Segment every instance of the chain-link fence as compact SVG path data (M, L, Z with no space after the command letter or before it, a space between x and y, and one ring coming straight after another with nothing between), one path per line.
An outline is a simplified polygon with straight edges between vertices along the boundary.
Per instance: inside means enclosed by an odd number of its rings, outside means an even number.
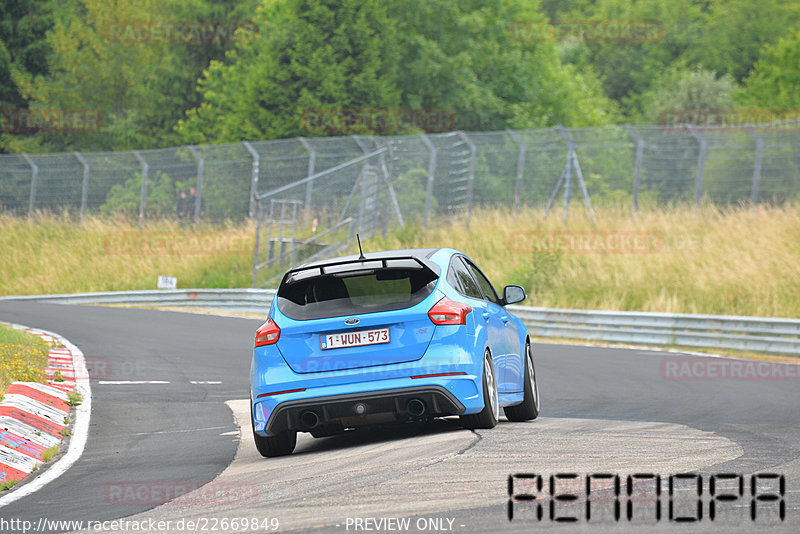
M800 190L800 121L771 127L705 128L649 126L630 126L407 135L304 138L111 153L71 153L0 155L0 212L21 215L64 210L78 214L124 214L141 219L179 217L194 221L257 218L259 197L382 148L384 152L292 188L291 195L303 217L326 219L343 207L347 195L354 196L348 209L354 221L370 219L381 228L390 219L429 221L435 215L468 215L475 206L519 208L525 206L543 207L556 201L568 204L573 195L584 201L626 203L635 208L683 203L782 203L798 199ZM371 180L380 196L351 192L358 181Z

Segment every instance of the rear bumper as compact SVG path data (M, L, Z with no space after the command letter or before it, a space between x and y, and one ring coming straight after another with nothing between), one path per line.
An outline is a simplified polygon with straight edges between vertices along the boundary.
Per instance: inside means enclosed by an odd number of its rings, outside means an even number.
M264 426L264 433L273 436L285 430L306 431L329 425L348 427L366 426L395 421L411 420L421 418L463 414L466 408L452 393L442 386L432 385L420 386L310 398L287 401L277 405ZM420 400L424 405L424 413L411 414L408 404L413 400ZM313 412L319 422L312 427L307 424L307 418L302 417L305 412Z

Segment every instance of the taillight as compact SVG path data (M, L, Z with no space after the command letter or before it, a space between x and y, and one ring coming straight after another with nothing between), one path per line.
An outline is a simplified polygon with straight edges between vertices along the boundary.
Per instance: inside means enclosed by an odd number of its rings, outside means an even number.
M462 303L456 302L446 297L444 297L431 308L428 313L429 317L434 324L441 325L466 325L466 316L473 310L470 306Z
M268 321L258 328L255 335L255 347L273 344L277 342L280 336L280 329L271 317Z

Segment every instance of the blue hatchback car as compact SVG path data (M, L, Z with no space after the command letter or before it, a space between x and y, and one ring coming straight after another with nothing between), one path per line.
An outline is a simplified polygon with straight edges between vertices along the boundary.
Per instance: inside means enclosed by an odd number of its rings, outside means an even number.
M331 436L348 429L458 415L462 425L468 428L493 428L497 423L501 406L510 421L534 420L539 412L539 393L530 343L525 325L505 307L526 299L523 287L508 285L499 296L487 278L469 258L455 249L439 248L388 251L336 258L302 265L285 273L265 323L257 330L251 370L251 414L256 447L264 457L287 455L295 449L297 431L309 432L315 437Z

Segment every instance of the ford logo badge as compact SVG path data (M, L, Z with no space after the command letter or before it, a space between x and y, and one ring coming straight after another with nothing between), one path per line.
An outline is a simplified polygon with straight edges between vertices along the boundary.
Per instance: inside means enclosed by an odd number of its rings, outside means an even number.
M348 325L352 326L357 324L361 321L360 320L359 318L349 318L344 321L346 325Z

